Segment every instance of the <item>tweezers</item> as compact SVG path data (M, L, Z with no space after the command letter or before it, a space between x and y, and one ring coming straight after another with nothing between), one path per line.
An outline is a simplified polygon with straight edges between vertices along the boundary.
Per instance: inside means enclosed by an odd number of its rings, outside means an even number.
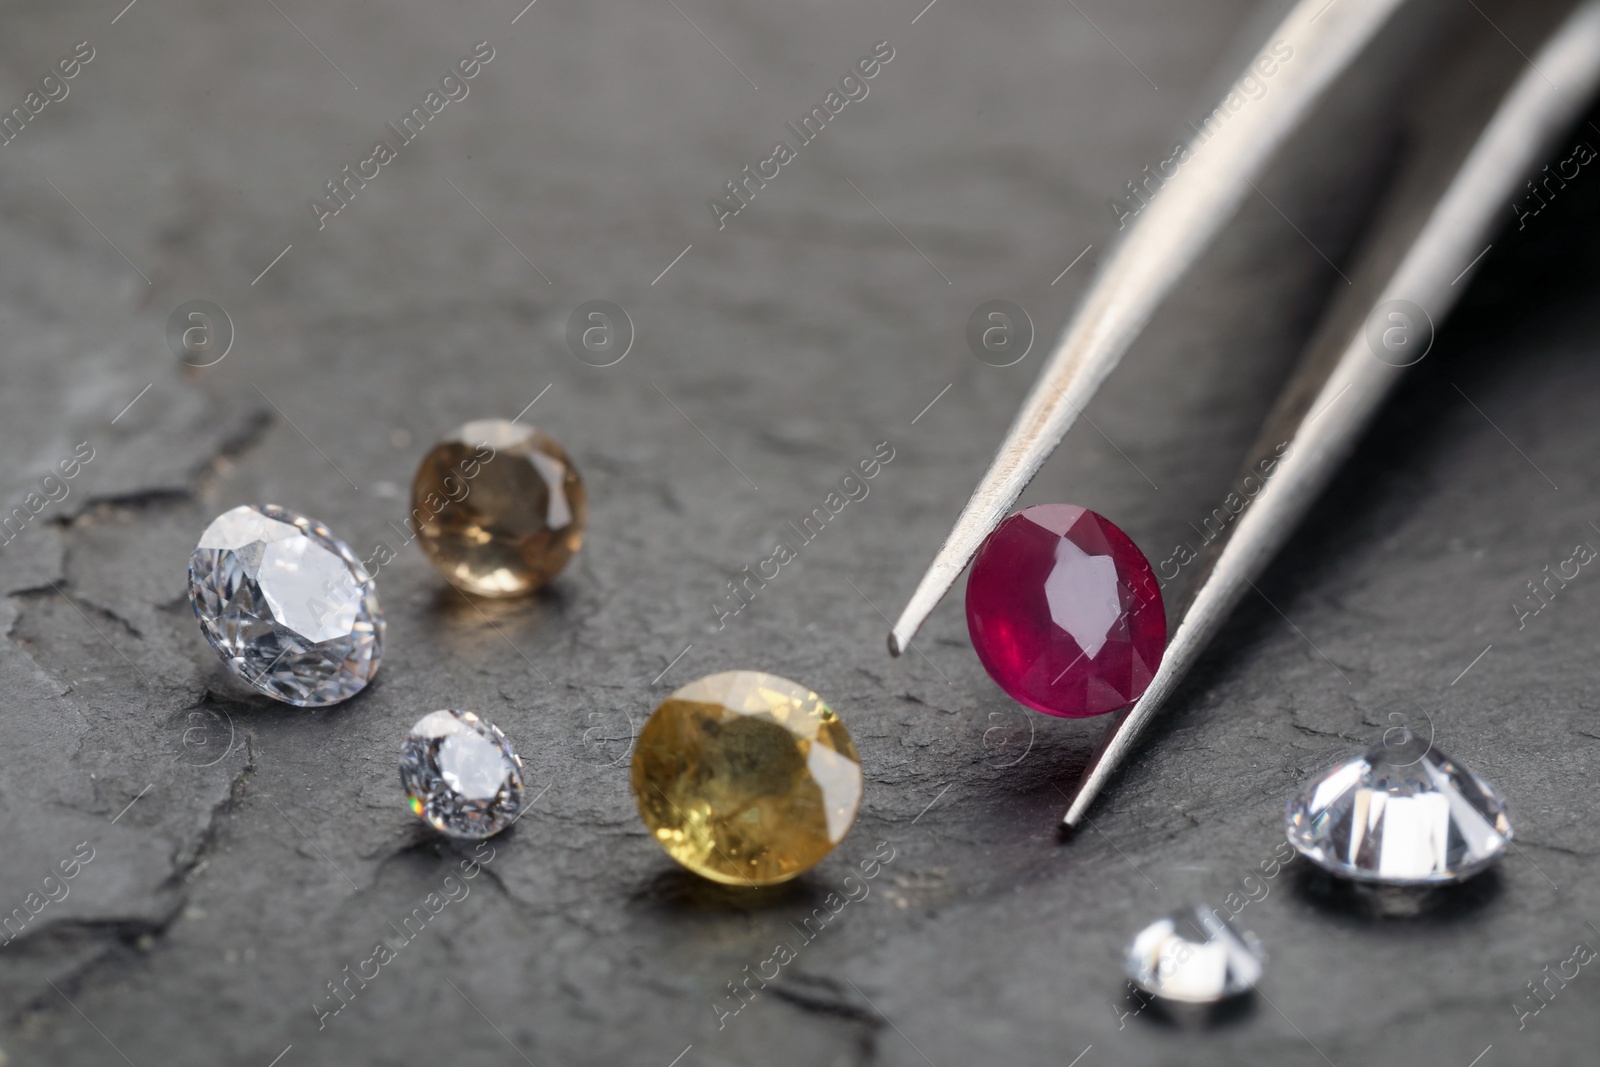
M1449 312L1529 176L1576 121L1600 85L1600 0L1557 9L1544 45L1479 113L1481 118L1429 153L1460 164L1452 171L1423 165L1389 197L1343 299L1335 300L1305 348L1299 367L1280 395L1244 468L1283 450L1283 456L1248 508L1215 540L1154 677L1141 697L1108 728L1063 818L1067 829L1076 826L1191 666L1336 472L1405 370L1379 357L1369 337L1376 316L1381 336L1393 306L1415 309L1392 322L1403 330L1424 330L1414 311L1437 326ZM1298 62L1284 65L1271 93L1234 114L1151 199L1089 287L998 451L888 637L890 653L899 656L1006 513L1174 286L1251 191L1270 157L1305 121L1326 89L1351 66L1409 0L1301 0L1267 40L1290 42ZM1459 91L1470 97L1476 71L1456 70ZM1248 68L1233 92L1245 95ZM1482 6L1466 0L1493 27Z

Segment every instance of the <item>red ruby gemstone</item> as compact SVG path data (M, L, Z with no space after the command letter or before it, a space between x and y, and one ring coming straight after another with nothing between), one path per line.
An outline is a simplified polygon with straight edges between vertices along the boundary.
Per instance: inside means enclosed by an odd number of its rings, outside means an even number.
M1145 692L1165 649L1168 628L1159 585L1147 559L1123 531L1097 513L1074 505L1049 504L1032 507L1004 519L978 550L969 575L966 598L969 633L976 652L992 679L1015 700L1045 714L1073 718L1104 714L1129 706Z

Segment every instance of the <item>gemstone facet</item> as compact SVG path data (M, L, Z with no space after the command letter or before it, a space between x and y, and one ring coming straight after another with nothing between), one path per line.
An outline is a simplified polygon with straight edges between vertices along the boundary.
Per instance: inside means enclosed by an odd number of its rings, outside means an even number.
M1146 690L1166 647L1167 623L1159 585L1150 564L1125 533L1102 516L1075 505L1053 504L1033 506L1007 518L989 535L976 554L967 584L966 605L970 639L984 667L1000 687L1016 701L1045 714L1075 718L1110 713L1133 703Z
M488 838L509 826L521 811L523 799L522 762L501 730L469 711L450 709L432 712L416 722L403 745L399 764L401 781L413 813L447 836L472 839Z
M326 706L350 698L370 683L381 663L385 625L374 582L357 557L320 522L272 505L242 505L222 514L206 528L191 556L188 574L188 595L205 637L231 671L265 695L298 706Z
M1395 729L1384 742L1331 767L1308 782L1288 804L1285 817L1288 842L1311 861L1336 876L1357 881L1396 886L1423 886L1459 882L1487 868L1503 853L1514 835L1507 806L1493 786L1407 730Z
M695 873L728 885L769 886L792 878L820 862L847 834L859 811L863 782L859 758L849 733L834 712L808 688L774 675L750 671L733 671L706 676L679 689L657 707L639 733L630 779L643 821L668 854Z
M1258 940L1249 932L1241 933L1216 911L1202 906L1191 906L1156 921L1138 933L1127 950L1124 967L1129 980L1148 994L1170 1001L1189 1004L1211 1004L1252 990L1264 969L1264 954Z
M410 522L427 557L446 578L468 592L484 596L512 596L530 593L552 579L581 547L588 505L583 484L567 453L551 439L531 427L500 419L470 421L439 443L423 458L414 478Z

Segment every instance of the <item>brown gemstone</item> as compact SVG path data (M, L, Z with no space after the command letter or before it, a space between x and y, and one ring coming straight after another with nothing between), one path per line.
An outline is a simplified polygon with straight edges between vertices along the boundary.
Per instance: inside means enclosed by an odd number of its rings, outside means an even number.
M413 480L411 526L430 561L450 581L466 591L484 596L511 596L530 593L554 577L581 546L587 510L584 486L567 453L547 436L530 427L499 419L471 421L433 447L421 463Z

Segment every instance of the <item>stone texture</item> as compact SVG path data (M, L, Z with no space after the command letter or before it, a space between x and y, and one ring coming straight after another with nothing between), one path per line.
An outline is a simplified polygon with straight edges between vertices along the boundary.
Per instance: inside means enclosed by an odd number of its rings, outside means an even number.
M9 512L82 441L96 449L69 492L0 549L0 914L15 910L84 841L95 857L0 955L0 1049L27 1067L135 1065L297 1064L521 1063L604 1064L745 1065L990 1063L1151 1065L1443 1063L1585 1062L1596 1039L1589 968L1519 1030L1526 985L1596 938L1600 828L1592 810L1600 695L1593 668L1600 584L1588 568L1519 629L1526 586L1596 537L1600 176L1587 169L1519 233L1512 213L1454 319L1092 814L1094 829L1061 843L1054 826L1105 721L1045 720L996 691L968 645L959 595L939 609L912 656L885 658L883 613L896 613L986 464L1116 227L1105 202L1170 149L1267 30L1249 2L1089 1L1057 3L886 5L677 2L761 89L755 90L669 5L502 5L278 5L359 87L357 92L270 6L141 1L128 10L31 1L8 5L0 58L6 108L86 36L98 55L0 156L0 502ZM1071 499L1115 518L1158 564L1216 508L1336 275L1367 194L1393 163L1360 158L1363 125L1298 142L1160 314L1042 471L1023 503ZM867 802L847 841L810 872L755 900L682 873L640 824L627 782L630 741L651 707L689 677L752 665L804 681L847 713L867 776ZM1419 922L1370 922L1315 891L1297 859L1272 876L1286 798L1307 777L1391 728L1396 711L1437 722L1439 744L1497 785L1516 811L1518 843L1486 888ZM183 575L197 530L238 500L295 501L380 565L389 639L380 679L346 705L308 712L245 696L196 635ZM468 604L406 540L407 480L442 427L519 411L550 385L529 416L571 450L593 505L584 553L535 597ZM1173 1033L1126 997L1120 956L1137 929L1189 899L1239 913L1273 953L1259 1008L1214 1033ZM471 706L506 729L526 758L529 812L479 851L443 844L400 805L394 752L420 714ZM720 232L705 204L884 38L897 55L811 146ZM410 146L320 231L306 205L485 38L497 56ZM896 458L720 630L712 605L885 439ZM1027 308L1040 334L1032 355L1007 369L973 359L962 329L973 308L998 295ZM166 317L191 298L224 304L240 337L222 363L189 371L165 348ZM596 369L564 348L571 310L594 297L625 305L641 334L626 360ZM878 874L724 1027L713 1010L724 998L871 861ZM314 1010L420 907L406 944L325 1028ZM424 902L467 862L470 893L432 914ZM848 178L951 279L948 285L844 179ZM140 277L50 185L53 181L149 278ZM1535 48L1493 4L1478 2L1526 53Z

